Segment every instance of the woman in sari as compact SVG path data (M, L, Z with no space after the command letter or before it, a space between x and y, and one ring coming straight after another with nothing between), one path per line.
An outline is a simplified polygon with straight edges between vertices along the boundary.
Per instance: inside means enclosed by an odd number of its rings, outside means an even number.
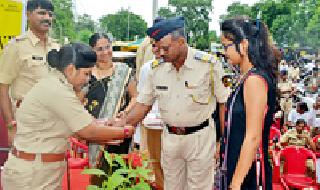
M96 119L109 119L121 115L123 115L129 111L135 103L137 94L136 83L132 70L126 63L112 63L112 44L110 38L104 34L95 33L90 37L89 43L97 55L97 62L92 71L92 75L87 88L86 99L87 99L86 108ZM110 153L125 154L128 152L132 139L125 139L125 140L119 144L113 145L108 144L103 148ZM100 159L100 147L96 144L89 143L89 154L91 166L96 167L97 165L96 161ZM103 164L100 161L99 165Z

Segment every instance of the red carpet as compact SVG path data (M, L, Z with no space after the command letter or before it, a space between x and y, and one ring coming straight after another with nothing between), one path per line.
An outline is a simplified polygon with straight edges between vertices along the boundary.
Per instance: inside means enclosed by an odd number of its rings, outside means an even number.
M84 170L82 169L71 169L70 172L70 188L69 190L86 190L86 188L89 184L89 175L84 175L80 173ZM67 173L65 173L64 177L63 175L62 190L68 190L67 180Z

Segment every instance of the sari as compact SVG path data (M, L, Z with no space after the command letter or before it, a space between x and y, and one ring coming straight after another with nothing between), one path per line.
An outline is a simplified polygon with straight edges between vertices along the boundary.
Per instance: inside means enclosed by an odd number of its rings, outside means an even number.
M85 107L96 119L110 119L116 116L117 113L122 110L128 105L129 101L129 97L127 87L133 76L132 71L130 67L123 63L114 63L115 68L112 75L99 80L93 76L89 82L88 88L88 92L86 97L88 101ZM125 141L119 145L107 146L107 147L93 143L89 143L89 163L90 167L96 167L99 163L102 151L106 150L113 153L127 153L131 139L125 139ZM111 148L111 151L107 150Z

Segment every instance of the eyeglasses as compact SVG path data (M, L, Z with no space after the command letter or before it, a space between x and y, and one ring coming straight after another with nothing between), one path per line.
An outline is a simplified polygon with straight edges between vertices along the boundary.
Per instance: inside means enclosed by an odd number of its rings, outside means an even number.
M49 16L50 17L54 17L54 13L51 11L42 10L40 11L36 11L37 14L43 16L45 16L47 13Z
M234 43L229 43L231 44L223 45L222 45L225 51L227 51L227 50L229 47L234 45Z
M113 47L111 45L107 45L105 46L99 47L95 47L94 49L99 52L100 52L111 49Z

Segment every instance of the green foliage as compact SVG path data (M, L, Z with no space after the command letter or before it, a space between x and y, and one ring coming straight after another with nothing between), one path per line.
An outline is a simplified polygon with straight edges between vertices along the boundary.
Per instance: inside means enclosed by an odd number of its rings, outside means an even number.
M238 2L231 4L228 8L228 13L220 18L224 19L239 15L247 15L254 19L256 18L259 11L261 11L262 15L262 21L267 24L274 39L279 46L287 45L292 47L295 43L301 46L319 47L319 33L320 29L319 22L319 14L320 0L261 0L252 6L245 5Z
M161 8L158 13L160 17L168 18L177 15L184 16L185 20L187 38L189 39L189 43L193 44L194 41L197 47L201 47L201 49L209 49L209 20L210 22L209 14L212 10L212 0L169 0L169 4L174 10L173 12L168 8ZM198 44L198 42L201 43L202 44Z
M120 11L115 14L111 14L103 16L99 19L100 24L103 31L112 33L113 37L114 37L118 40L133 40L136 35L141 38L142 37L144 37L147 29L147 23L139 16L132 13L127 10L121 9ZM128 36L128 21L129 23L129 39Z
M147 168L148 166L148 161L142 159L142 166L134 166L137 157L141 158L140 154L135 153L131 153L126 159L122 155L112 154L107 153L109 152L104 152L104 156L107 162L108 167L107 171L103 171L99 169L86 169L81 173L84 174L103 176L108 177L102 182L101 187L91 185L86 188L89 190L151 190L150 185L146 182L150 177L151 170Z
M77 34L77 38L76 36L77 41L78 41L88 44L89 40L89 39L93 33L92 31L85 29L80 30Z
M55 0L51 2L53 2L55 9L55 18L53 23L53 27L54 37L60 41L61 44L63 42L65 37L66 37L70 40L74 40L76 36L74 28L75 24L74 23L74 18L72 10L72 0Z

